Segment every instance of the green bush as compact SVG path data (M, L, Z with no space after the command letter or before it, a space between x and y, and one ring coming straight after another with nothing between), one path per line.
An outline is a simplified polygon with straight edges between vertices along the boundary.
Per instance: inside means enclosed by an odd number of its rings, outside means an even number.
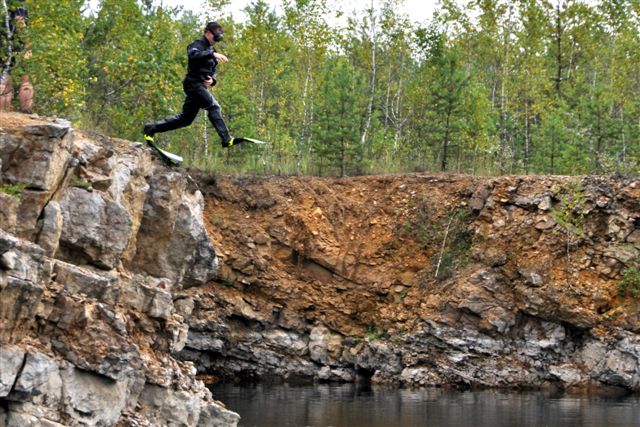
M366 337L368 341L372 341L384 339L388 339L389 338L389 334L385 331L378 331L376 327L375 326L371 326L367 329L367 333Z
M622 298L629 296L640 299L640 268L627 268L622 271L623 279L619 284L619 294Z
M21 196L23 191L26 187L26 184L19 183L17 184L4 184L0 185L0 192L10 195L10 196L19 197Z

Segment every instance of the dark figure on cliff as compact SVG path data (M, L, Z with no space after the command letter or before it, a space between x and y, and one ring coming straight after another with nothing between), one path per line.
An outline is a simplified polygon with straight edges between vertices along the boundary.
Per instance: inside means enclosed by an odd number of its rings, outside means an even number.
M232 138L222 117L220 105L208 89L216 84L216 69L218 62L228 62L228 58L224 55L217 52L214 47L216 43L223 40L223 29L219 23L212 21L207 24L204 30L204 36L196 40L187 47L188 65L187 75L183 81L183 86L186 96L181 113L157 122L145 125L143 131L145 140L153 144L154 134L168 131L188 126L194 121L200 108L207 110L209 119L219 136L223 147L228 147L234 144L234 138Z
M32 54L29 45L26 41L24 34L28 18L28 13L24 6L24 0L15 0L8 3L8 8L4 10L4 16L1 16L0 35L0 111L10 111L14 93L14 87L11 75L12 70L21 64L21 60L30 58ZM21 111L25 113L31 113L33 101L33 86L29 80L29 76L25 74L20 77L20 84L17 91Z

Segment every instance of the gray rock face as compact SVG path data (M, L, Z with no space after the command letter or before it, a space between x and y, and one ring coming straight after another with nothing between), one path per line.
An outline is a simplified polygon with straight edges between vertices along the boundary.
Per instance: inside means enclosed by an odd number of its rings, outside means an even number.
M166 173L152 177L144 208L145 215L142 221L137 237L138 246L145 247L145 251L138 251L133 262L135 266L156 277L166 277L176 282L181 282L186 287L204 283L215 276L218 262L214 249L206 233L202 220L204 201L200 192L190 193L183 177L177 173Z
M0 193L0 426L33 427L140 425L180 425L196 427L205 411L200 425L235 426L240 418L214 402L190 364L176 361L170 354L184 349L188 334L188 304L181 303L179 315L173 306L173 289L205 282L216 273L217 259L202 223L203 198L195 188L188 189L187 176L162 167L138 144L106 139L98 143L86 138L76 138L68 125L15 115L8 126L0 129L0 184L17 183L25 187L17 197ZM144 209L151 182L172 182L157 209L168 208L173 213L163 216L159 211ZM131 264L134 256L148 252L161 256L148 261L155 265L167 260L155 274ZM154 233L160 229L170 241L157 244ZM142 223L153 224L140 233Z
M0 155L3 167L2 172L5 179L10 182L26 184L30 188L45 191L51 191L59 185L71 156L72 138L70 134L70 122L61 121L54 123L34 125L25 128L23 133L3 135L3 142L0 146Z
M40 231L37 238L38 245L44 249L46 254L51 257L55 254L58 248L63 226L63 217L61 208L58 202L54 201L50 201L44 208L43 216L39 227Z
M422 200L437 223L454 207L465 207L471 237L452 230L452 241L473 255L447 279L431 280L434 247L441 240L436 228L427 245L393 228L406 218L403 207L420 208L415 191L403 184L389 186L386 177L374 191L394 187L384 202L397 203L392 215L381 208L362 215L366 222L350 221L361 214L354 206L332 208L315 199L312 219L292 210L297 189L288 189L284 201L274 192L265 197L257 187L237 199L244 209L271 210L276 223L244 230L224 267L234 285L194 288L215 277L219 263L203 222L204 199L183 171L164 169L140 146L106 138L100 144L85 138L74 141L73 132L43 123L0 130L1 181L27 184L20 198L0 197L0 276L0 358L12 367L1 375L0 425L106 425L139 422L143 425L237 425L238 418L213 402L191 364L174 359L172 352L195 362L200 371L230 376L298 378L349 382L364 377L373 381L419 385L457 385L514 386L556 384L567 386L615 385L638 391L640 358L637 317L612 307L621 271L635 264L639 251L636 236L640 207L636 183L615 183L615 190L598 179L583 180L589 201L578 215L587 215L582 232L572 237L559 218L560 200L554 179L504 178L458 183L438 201L425 196L443 190L443 179L430 180ZM381 239L379 247L367 243L369 232ZM6 348L22 350L24 367L17 367L20 356ZM327 184L309 197L331 193ZM380 236L390 236L402 242L384 241Z
M65 413L77 425L102 425L107 426L114 425L119 419L129 397L128 380L116 381L71 367L62 370L62 379L65 393L64 397Z
M7 346L0 348L0 365L2 368L0 371L0 398L7 396L11 390L20 371L23 365L25 354L21 349Z
M62 209L63 225L60 243L62 252L67 259L85 258L86 262L108 270L117 266L128 243L131 233L132 221L127 211L121 206L109 200L105 199L97 192L90 192L83 189L74 187L66 190L61 200L60 205Z
M140 396L139 403L142 407L141 412L153 423L157 425L163 425L171 427L185 427L198 425L201 409L201 403L193 398L187 393L183 391L176 391L152 385L147 385Z

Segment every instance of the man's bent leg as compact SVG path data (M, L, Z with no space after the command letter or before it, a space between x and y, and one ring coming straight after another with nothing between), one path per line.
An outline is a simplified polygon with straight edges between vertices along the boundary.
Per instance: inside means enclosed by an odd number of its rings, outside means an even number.
M183 105L183 109L181 113L167 118L149 125L145 125L144 134L152 136L156 133L165 132L188 126L194 121L199 109L198 104L190 97L188 95Z
M187 92L187 97L184 101L181 113L167 118L154 123L149 123L145 125L143 131L145 139L149 139L153 142L153 135L160 132L164 132L189 126L195 119L200 109L200 101L191 94Z
M213 126L218 134L221 140L223 147L228 147L232 139L230 135L221 113L221 108L218 102L213 97L213 104L208 110L208 117Z
M202 84L198 84L185 89L192 95L194 99L198 99L200 103L200 108L207 110L209 119L221 139L222 146L225 147L232 145L233 138L231 137L224 121L222 117L220 105L207 88Z

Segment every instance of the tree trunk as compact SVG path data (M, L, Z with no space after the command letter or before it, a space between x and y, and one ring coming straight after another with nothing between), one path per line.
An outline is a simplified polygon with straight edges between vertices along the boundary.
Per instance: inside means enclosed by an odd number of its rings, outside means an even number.
M4 79L6 74L9 72L9 68L12 61L13 55L13 44L12 42L13 38L13 34L11 30L10 19L10 12L9 12L6 0L2 0L4 11L4 23L5 27L7 44L6 49L7 58L5 63L2 65L2 69L0 72L0 79Z
M305 81L303 89L302 100L303 111L302 124L301 130L299 136L297 143L297 149L296 170L299 175L301 172L301 168L302 158L308 126L307 121L307 101L308 89L310 84L311 72L311 68L309 64L307 66Z
M529 107L529 103L530 103L529 99L525 99L525 147L524 160L525 174L529 174L530 150L530 128Z
M560 99L561 95L561 85L563 68L562 41L563 31L561 9L561 0L557 0L556 13L556 30L555 39L557 52L556 53L556 69L555 86L557 99Z
M441 171L444 172L447 170L448 160L448 149L450 134L450 121L453 108L450 100L447 108L446 117L445 131L445 135L443 143L443 152L441 162Z
M364 154L364 149L366 142L369 128L371 124L374 99L375 97L375 87L377 67L376 59L377 41L376 24L374 4L373 0L371 2L370 16L371 34L371 41L372 47L371 52L371 58L372 62L371 67L370 95L367 110L367 116L364 128L360 139L361 148L359 157L359 161L361 161Z
M340 165L340 176L343 177L345 176L345 148L345 141L344 134L341 138L341 150L340 154L341 158Z
M620 118L621 124L621 139L622 144L621 165L620 172L626 171L627 167L627 160L626 153L627 155L626 137L625 130L624 111L624 107L621 107L621 114Z
M501 152L500 171L502 175L505 171L506 151L509 137L507 129L507 99L508 95L506 86L509 76L509 36L511 32L511 17L512 9L510 6L503 39L504 51L502 69L500 113L501 117L500 124L500 136Z

